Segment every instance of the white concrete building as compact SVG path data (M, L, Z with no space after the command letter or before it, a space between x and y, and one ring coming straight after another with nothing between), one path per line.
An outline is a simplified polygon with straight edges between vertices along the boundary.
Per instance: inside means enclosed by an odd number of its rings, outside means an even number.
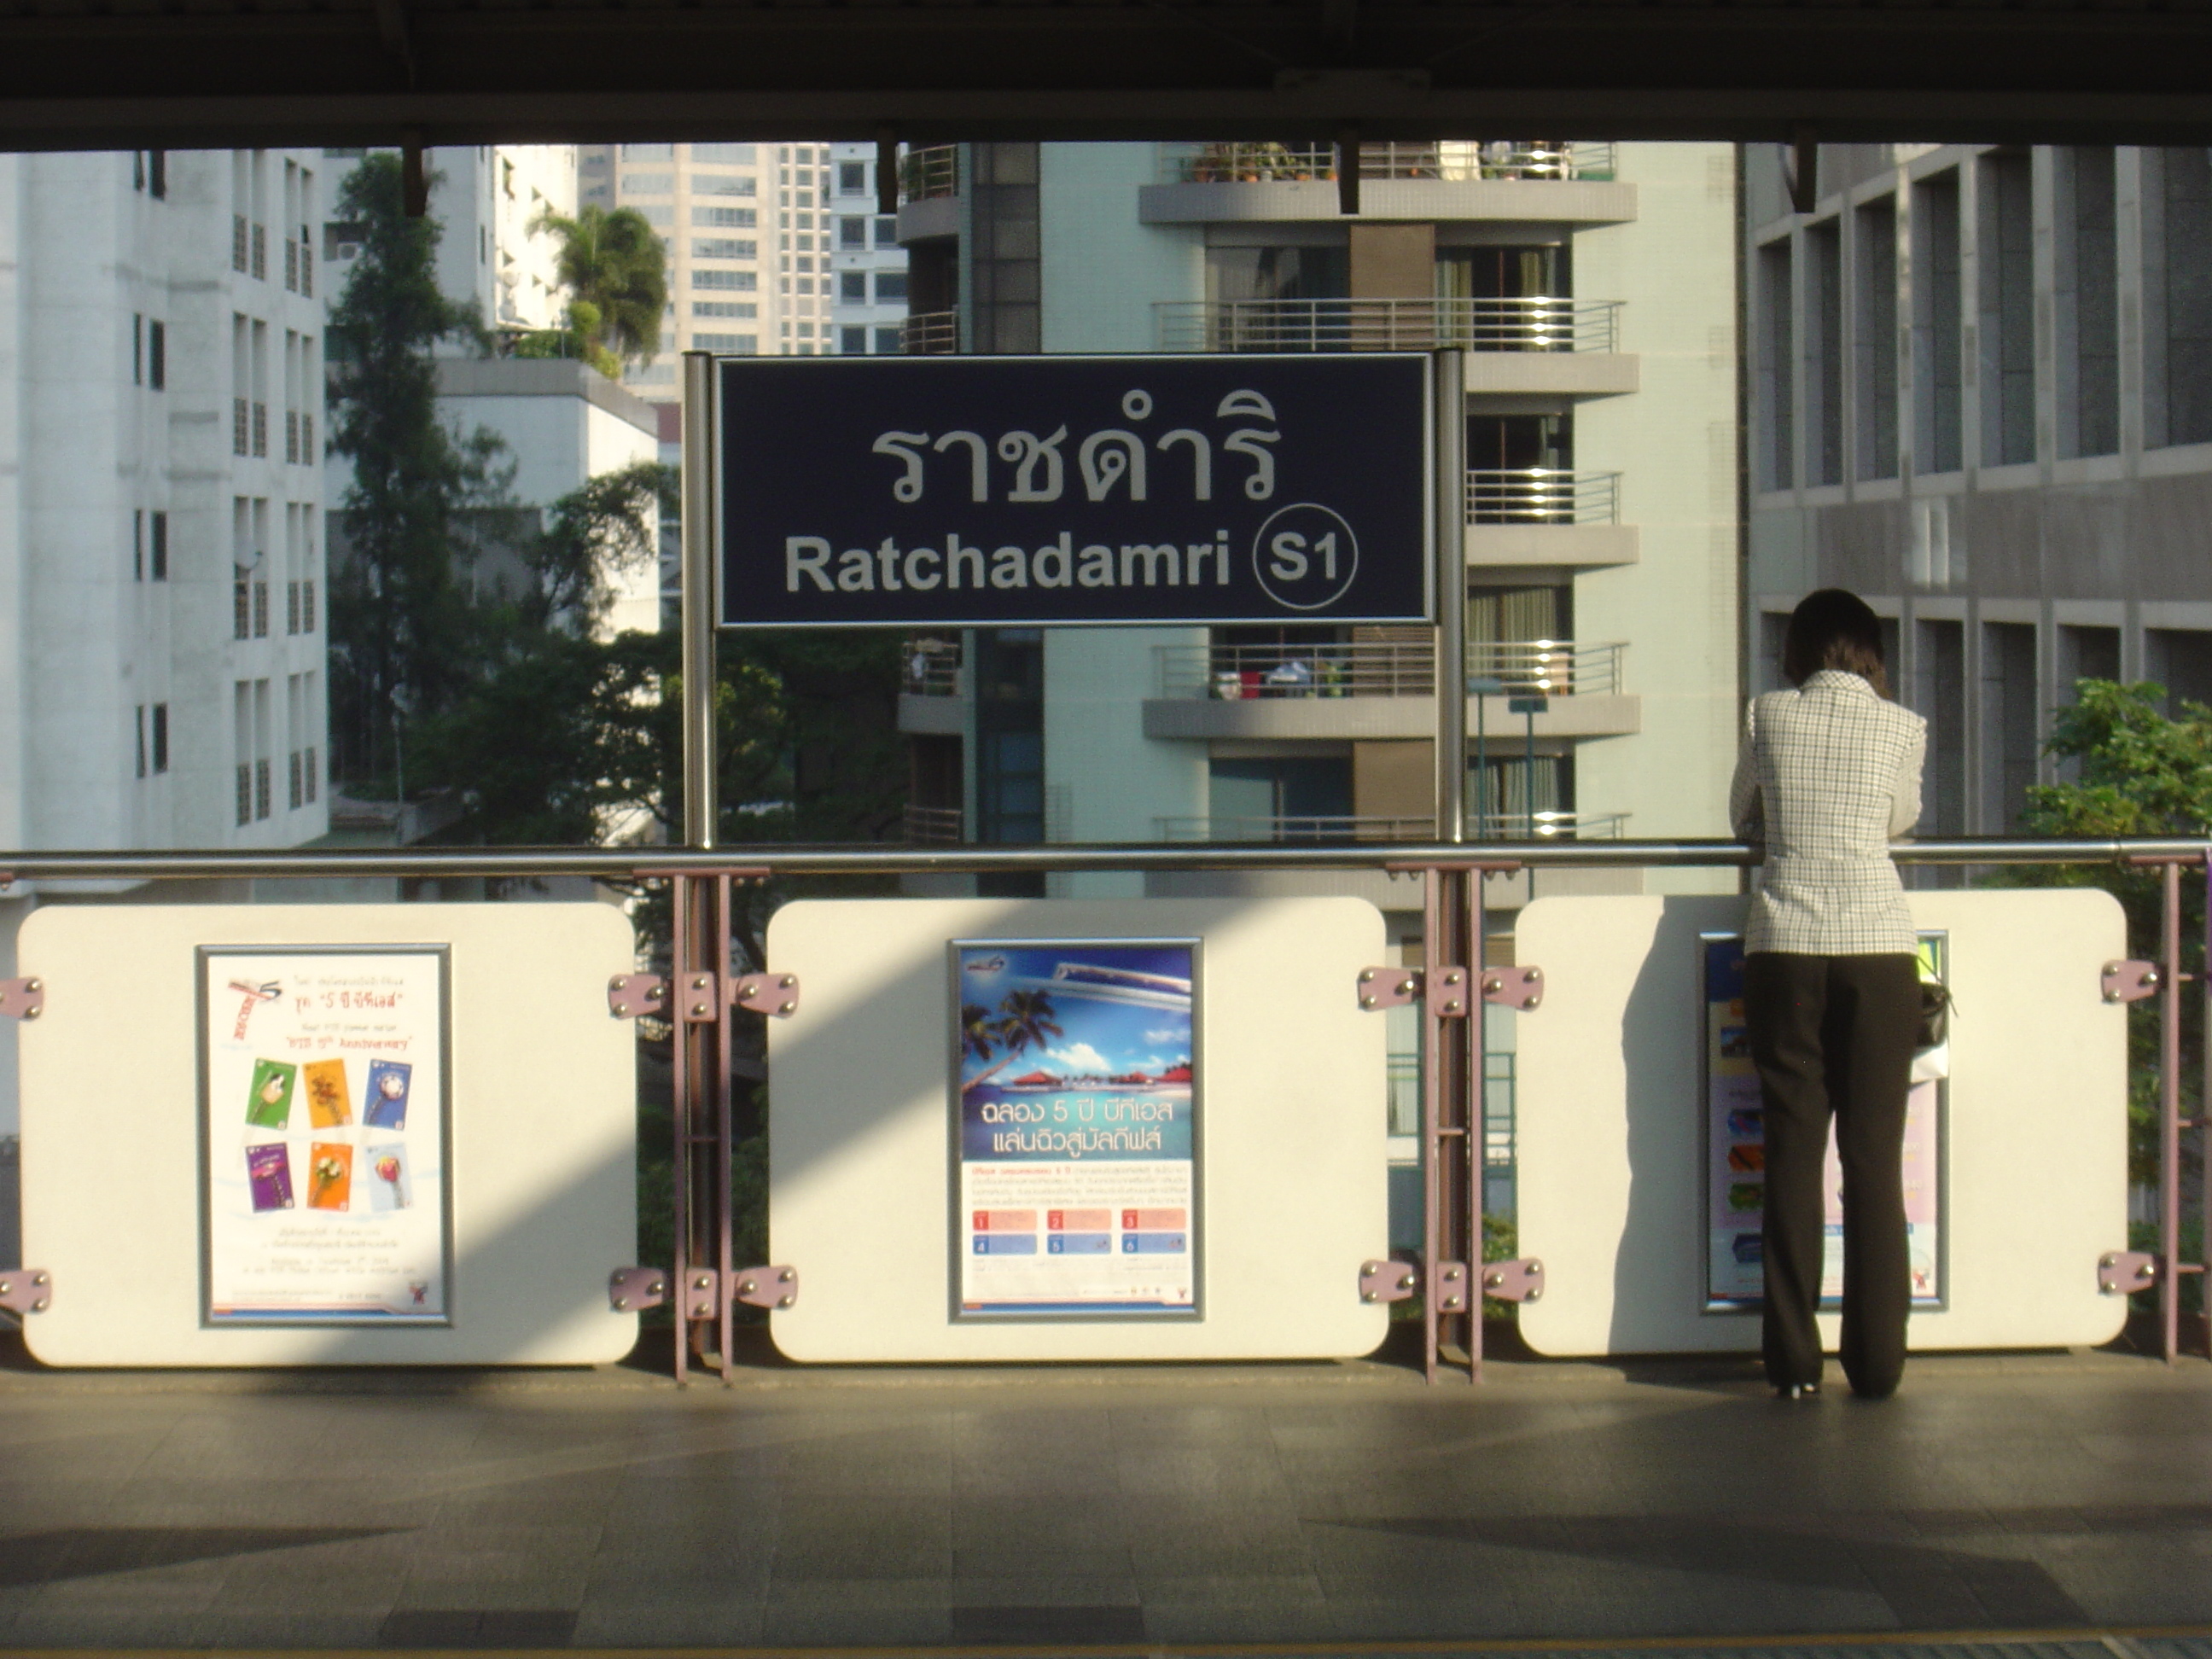
M1891 632L1891 676L1899 696L1931 722L1923 834L2002 833L2018 826L2027 787L2060 775L2045 745L2079 678L2158 680L2175 696L2212 702L2212 592L2203 580L2203 538L2212 505L2212 173L2204 148L1912 146L1822 147L1812 210L1793 212L1781 155L1771 146L1747 151L1753 496L1747 646L1758 689L1774 684L1786 614L1806 591L1840 584L1863 593Z
M0 675L0 842L28 848L288 846L314 838L325 829L322 472L314 459L324 428L321 273L313 244L323 184L313 151L40 154L0 158L0 630L9 666Z
M829 329L837 355L899 355L908 307L907 255L897 241L896 216L878 215L877 148L873 143L848 142L832 144L830 191L833 281Z

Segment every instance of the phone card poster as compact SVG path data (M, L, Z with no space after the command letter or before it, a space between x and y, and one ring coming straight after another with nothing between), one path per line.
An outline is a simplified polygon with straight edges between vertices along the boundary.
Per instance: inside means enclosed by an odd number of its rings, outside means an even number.
M1756 1309L1764 1296L1762 1234L1765 1175L1763 1101L1747 1037L1743 1001L1744 954L1740 937L1711 934L1701 937L1706 1133L1705 1137L1706 1291L1710 1312ZM1902 1159L1911 1291L1916 1307L1941 1307L1943 1301L1941 1267L1941 1174L1944 1082L1948 1055L1939 1050L1917 1060L1907 1102ZM1840 1307L1843 1279L1841 1170L1832 1122L1823 1182L1825 1200L1822 1306ZM1923 979L1942 979L1948 939L1938 932L1921 935L1918 964Z
M1200 945L1186 941L958 941L952 945L955 1169L952 1237L955 1319L1199 1317L1201 1225L1198 1170L1200 1077L1194 1022Z
M447 1196L447 963L443 947L362 947L320 950L204 947L199 951L204 1321L209 1325L450 1323L451 1229Z

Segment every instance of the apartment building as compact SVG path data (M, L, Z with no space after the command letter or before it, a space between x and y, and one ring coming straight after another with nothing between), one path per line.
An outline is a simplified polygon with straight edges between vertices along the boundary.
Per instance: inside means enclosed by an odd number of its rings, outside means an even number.
M325 830L322 476L315 460L323 423L321 270L313 238L323 188L315 151L28 154L0 160L0 555L11 667L0 692L0 837L15 846L131 848L293 845Z
M911 257L910 351L1191 352L1465 348L1468 805L1484 837L1720 835L1738 710L1735 154L1724 146L1468 142L1363 148L1357 212L1343 211L1333 150L1286 143L973 145L910 154L898 232ZM914 743L915 835L994 842L1420 838L1431 831L1436 665L1428 628L990 629L915 645L902 720ZM1149 891L1358 890L1413 927L1418 890L1381 877L1155 875ZM1617 890L1633 873L1559 873L1542 890ZM1136 878L1079 876L1069 892L1136 892ZM1492 883L1493 904L1518 903L1524 881ZM1711 884L1686 872L1668 885Z
M907 254L897 240L896 216L878 214L877 147L872 143L848 142L830 145L834 246L831 256L835 289L830 318L835 350L839 356L900 355L903 349L903 325L908 312Z
M2079 678L2154 678L2174 696L2212 701L2212 592L2203 578L2204 529L2212 518L2212 173L2204 148L1917 146L1821 147L1809 212L1793 210L1789 164L1770 146L1747 151L1753 483L1747 642L1760 686L1774 684L1783 624L1796 597L1831 583L1859 590L1886 620L1895 690L1930 723L1923 834L1999 833L2017 827L2027 787L2057 775L2043 745Z

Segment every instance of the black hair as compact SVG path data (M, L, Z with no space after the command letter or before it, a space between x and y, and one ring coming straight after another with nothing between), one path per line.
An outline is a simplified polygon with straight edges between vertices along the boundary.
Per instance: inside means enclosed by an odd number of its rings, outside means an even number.
M1867 680L1879 695L1888 696L1880 622L1873 611L1859 597L1843 588L1826 588L1806 596L1791 613L1785 635L1781 665L1789 680L1797 685L1825 669L1849 672Z

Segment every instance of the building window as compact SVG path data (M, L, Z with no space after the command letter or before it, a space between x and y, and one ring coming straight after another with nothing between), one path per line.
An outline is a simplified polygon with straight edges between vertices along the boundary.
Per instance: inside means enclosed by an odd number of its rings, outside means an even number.
M865 271L854 270L841 273L839 295L842 301L848 303L864 304L867 302L867 276Z
M757 257L757 244L756 240L734 239L695 239L692 244L692 258L702 259L751 260Z
M307 804L313 805L319 798L319 752L316 745L308 745L303 751L303 765L305 799Z
M155 510L150 514L150 576L154 581L166 581L169 577L168 516L166 511Z
M1805 321L1805 406L1808 425L1806 455L1808 484L1826 485L1843 483L1842 252L1840 223L1832 219L1808 227L1804 238L1808 260Z
M271 765L269 757L260 757L254 762L254 815L257 820L267 819L270 815L272 808L271 788Z
M699 333L693 336L693 349L726 355L741 356L757 356L757 337L753 334L721 333Z
M133 581L142 581L144 578L144 511L141 509L133 511L132 542L133 545Z
M234 567L233 596L233 611L234 641L245 641L252 636L252 585L248 571L244 567Z
M696 164L702 163L721 165L751 166L756 164L757 156L756 147L750 143L713 143L692 144L690 153L691 161Z
M252 821L252 769L250 762L241 761L235 767L234 810L236 825L242 827L249 825Z
M150 320L148 325L148 380L151 389L162 390L166 388L166 325L159 320Z
M131 380L133 385L143 385L144 381L144 319L142 313L134 313L132 317L131 333Z
M691 273L691 285L694 289L748 291L757 291L757 277L755 272L724 270L695 269Z
M148 190L149 195L157 199L166 199L167 189L167 153L165 149L155 149L146 152Z
M301 750L294 750L288 756L288 805L289 809L297 811L304 804L303 766L303 756Z
M674 146L670 143L627 143L622 146L622 156L626 161L672 161L674 158Z
M846 195L861 195L866 193L867 163L850 161L838 164L838 192Z
M692 302L691 313L696 318L734 319L751 319L757 316L757 303L753 301L696 301Z
M136 708L136 777L143 779L149 775L148 712L146 706L141 705Z
M317 583L311 578L301 582L301 633L313 635L317 626L316 605Z
M1794 393L1796 382L1793 333L1792 246L1787 235L1761 246L1757 252L1757 323L1759 429L1755 433L1759 487L1769 491L1790 489L1795 484Z
M1981 462L1984 465L2028 463L2035 460L2035 241L2030 155L2025 149L1997 151L1980 158L1978 196L1982 429Z
M250 225L251 242L250 274L254 280L266 281L267 274L267 234L265 226L258 222Z
M838 220L838 247L844 251L866 251L867 239L867 220L848 216Z
M691 224L700 228L750 228L757 225L757 210L753 209L702 205L695 205L691 210Z
M270 626L270 585L265 580L252 582L252 636L258 639L268 637Z
M875 246L879 249L895 248L897 245L896 216L878 216L875 221Z
M902 350L902 333L901 328L895 326L878 327L874 331L876 354L880 355L900 355Z
M2110 147L2079 147L2053 150L2055 286L2057 292L2057 452L2066 457L2112 453L2118 449L2118 240L2116 222L2116 152Z
M908 296L908 276L904 271L878 271L875 278L875 295L878 303L904 303Z
M623 195L671 195L674 190L674 176L672 173L629 173L622 175L620 188Z
M231 258L233 271L242 274L247 271L248 265L249 233L247 220L243 213L234 213L233 216Z
M868 331L864 326L842 326L839 331L839 349L842 355L866 355Z
M1856 409L1856 477L1863 480L1898 477L1898 283L1896 200L1884 195L1855 210L1856 312L1855 399Z
M152 771L157 775L167 773L170 763L170 735L169 707L165 703L155 703L151 709L151 747Z
M711 195L754 198L757 194L757 180L751 176L728 174L694 175L690 182L693 196Z
M1959 174L1951 170L1913 185L1911 274L1912 289L1915 471L1922 473L1958 471L1962 465L1962 282Z

